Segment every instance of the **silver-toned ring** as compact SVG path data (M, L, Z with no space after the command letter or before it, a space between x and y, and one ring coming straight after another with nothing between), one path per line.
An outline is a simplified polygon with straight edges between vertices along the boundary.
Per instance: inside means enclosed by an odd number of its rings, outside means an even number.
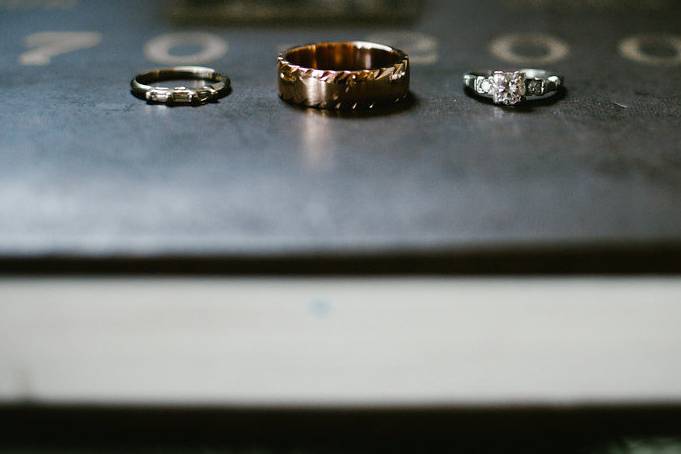
M528 100L548 98L558 93L563 85L564 81L563 77L550 71L538 69L522 69L514 72L495 71L475 72L466 73L463 78L465 88L479 96L492 99L497 105L513 106Z
M151 103L182 104L202 104L223 97L230 89L230 78L210 68L195 66L179 66L177 67L155 69L138 75L131 81L131 88L134 95ZM153 86L149 84L173 80L198 80L206 82L204 86L192 88L182 86L168 87Z

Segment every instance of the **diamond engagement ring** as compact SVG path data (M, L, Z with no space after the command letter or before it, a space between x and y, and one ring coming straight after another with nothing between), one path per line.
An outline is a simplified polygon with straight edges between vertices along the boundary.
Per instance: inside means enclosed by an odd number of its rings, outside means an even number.
M278 57L278 85L280 97L287 102L304 106L330 110L363 110L385 105L390 105L401 102L408 97L410 74L408 57L404 52L389 46L369 42L353 41L324 42L296 47L287 50Z
M563 84L563 77L548 71L536 69L524 69L513 72L494 71L482 72L472 72L464 75L464 86L479 96L493 99L493 103L508 106L513 106L528 100L547 98L558 93Z
M131 88L134 95L151 103L182 104L188 104L199 105L217 99L227 94L230 89L230 79L210 68L195 66L179 66L177 67L156 69L136 76L131 82ZM183 86L169 87L153 86L149 84L173 80L191 80L202 81L203 85L196 87L187 87Z

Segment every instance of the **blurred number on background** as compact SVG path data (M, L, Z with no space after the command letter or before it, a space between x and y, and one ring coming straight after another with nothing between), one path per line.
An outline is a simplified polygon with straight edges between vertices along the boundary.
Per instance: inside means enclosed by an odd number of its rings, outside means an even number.
M97 46L101 41L102 37L101 33L93 32L40 32L29 35L25 39L25 45L31 49L20 55L19 60L22 65L48 65L53 57L77 50L91 48Z
M432 65L438 62L438 41L433 37L424 33L407 31L401 32L384 32L372 34L366 38L370 41L387 44L402 50L407 53L411 64L416 65Z
M491 53L496 57L504 61L511 63L525 65L542 65L555 63L565 58L569 53L569 47L565 42L558 38L550 35L533 33L525 34L511 34L502 36L492 41L489 48Z
M144 50L146 58L153 62L162 64L175 65L196 65L203 64L218 60L225 56L228 50L228 44L224 39L217 35L209 33L197 32L191 32L187 33L172 33L161 35L149 41L145 46ZM191 48L193 52L181 54L175 54L170 51L177 48Z
M652 65L677 65L681 64L681 36L667 35L639 35L622 40L619 46L620 54L626 58L640 63Z
M171 65L190 65L203 64L218 60L224 57L228 51L228 43L218 35L200 32L191 33L172 33L161 35L147 42L144 49L146 57L152 62ZM557 62L567 57L570 51L568 44L556 37L543 34L530 33L504 35L492 41L489 47L490 51L495 57L510 63L528 65L543 65ZM102 41L102 34L97 32L38 32L25 37L25 45L30 49L20 55L19 60L22 65L48 65L53 57L78 50L96 47ZM681 36L669 35L637 35L622 40L619 45L619 52L625 58L648 65L681 65ZM418 32L383 32L368 35L367 40L385 43L403 50L409 54L411 63L415 65L432 65L438 62L438 41L432 36ZM189 47L191 52L176 54L171 51ZM290 46L277 46L282 50Z
M0 10L14 11L29 10L36 10L41 9L45 10L54 9L61 9L65 10L74 8L78 4L78 0L0 0Z

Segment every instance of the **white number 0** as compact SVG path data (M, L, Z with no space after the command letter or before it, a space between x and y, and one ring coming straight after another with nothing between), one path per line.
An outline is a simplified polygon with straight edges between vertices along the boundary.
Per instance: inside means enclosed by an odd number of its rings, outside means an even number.
M102 34L95 32L38 32L30 35L26 37L25 42L26 46L33 49L24 52L19 58L21 65L46 65L50 63L52 57L77 50L95 47L101 42Z
M146 57L150 60L157 63L172 65L196 65L208 63L223 58L228 50L228 43L220 37L211 33L193 32L186 32L184 33L172 33L161 35L147 42L144 49ZM177 55L170 52L175 47L183 45L194 45L200 48L192 54Z

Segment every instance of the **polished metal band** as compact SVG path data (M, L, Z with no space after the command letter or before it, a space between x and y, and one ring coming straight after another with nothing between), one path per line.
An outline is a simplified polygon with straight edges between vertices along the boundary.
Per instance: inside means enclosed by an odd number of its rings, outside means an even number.
M131 87L133 94L152 103L183 104L202 104L225 95L230 89L230 79L210 68L194 66L180 66L178 67L155 69L136 76L131 82ZM167 87L151 86L150 84L172 80L199 80L212 83L196 88L191 88L180 86L171 88Z
M476 72L466 73L463 78L464 86L479 96L493 99L496 104L514 105L527 100L540 99L552 96L559 92L563 84L563 77L549 71L538 69L523 69L513 72L496 71Z
M403 52L389 46L374 43L357 41L345 41L343 42L324 42L291 48L278 56L278 84L280 97L288 102L309 107L337 110L371 109L378 106L397 103L405 99L409 93L409 83L410 73L408 56Z

